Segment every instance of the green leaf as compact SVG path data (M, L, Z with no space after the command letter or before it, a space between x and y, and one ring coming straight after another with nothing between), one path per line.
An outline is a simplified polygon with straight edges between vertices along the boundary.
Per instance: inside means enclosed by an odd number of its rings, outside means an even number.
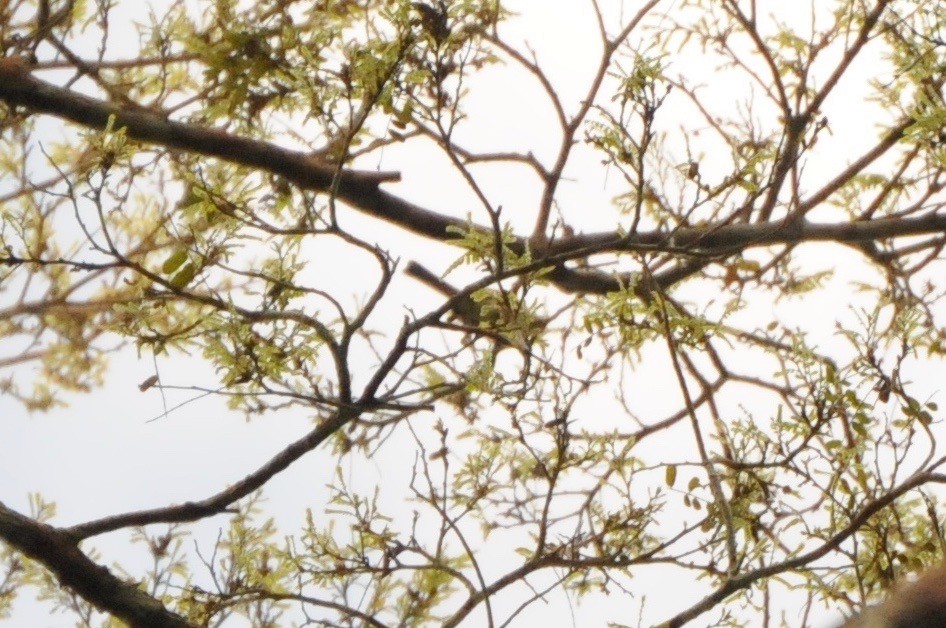
M181 267L188 258L187 250L183 248L179 248L172 252L164 262L161 269L164 274L171 275Z
M192 262L188 261L170 279L169 282L171 286L177 289L181 289L187 286L192 281L195 276L197 271L196 267Z
M668 486L671 487L674 485L676 479L677 473L677 469L676 465L667 465L665 473L665 479Z

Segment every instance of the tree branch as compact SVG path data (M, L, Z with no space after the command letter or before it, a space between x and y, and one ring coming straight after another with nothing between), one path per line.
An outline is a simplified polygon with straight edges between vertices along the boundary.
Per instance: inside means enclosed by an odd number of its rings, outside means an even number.
M423 236L445 242L457 237L456 230L471 230L491 234L494 230L426 209L380 189L379 184L399 180L400 173L347 170L304 153L287 149L268 142L236 136L220 130L167 120L152 112L125 108L49 84L29 74L29 67L13 58L0 62L0 100L38 112L53 115L90 128L104 129L113 115L117 126L126 128L128 138L214 157L282 176L303 188L331 193L357 210ZM815 241L855 242L946 231L946 215L931 214L918 218L885 218L872 221L817 224L800 221L790 225L780 220L753 224L709 225L676 229L672 232L657 230L622 234L611 232L578 235L551 242L545 252L551 256L566 256L579 250L587 253L618 252L695 247L702 256L729 255L748 247ZM601 272L572 270L559 264L547 278L563 291L602 294L620 289L632 279L629 274L615 276ZM705 266L706 260L689 261L654 276L654 281L664 289ZM527 238L517 237L509 246L520 252L525 250ZM891 136L902 134L902 124L891 131Z
M641 232L622 236L611 232L581 234L553 243L549 246L549 254L560 254L581 248L593 249L597 252L639 251L645 247L670 249L679 248L692 254L697 252L703 255L721 255L753 247L780 244L797 244L816 241L849 244L890 238L946 232L946 214L931 213L920 217L898 218L882 218L870 220L833 223L789 222L778 220L763 223L701 226L681 228L672 232L660 231Z
M904 494L927 483L946 483L946 475L928 472L917 473L902 484L874 500L869 502L851 519L850 523L815 549L780 563L770 565L728 580L716 591L712 593L696 604L661 625L670 628L682 626L711 609L731 595L754 584L758 580L803 567L821 558L840 546L842 542L859 531L869 518L895 501Z
M79 549L75 538L66 531L35 521L8 508L0 501L0 537L13 548L41 564L54 574L62 586L68 587L101 610L109 613L135 627L187 628L191 626L184 618L166 609L161 602L145 593L132 583L126 582L115 576L106 568L92 561Z
M352 412L339 412L300 439L290 444L258 469L230 487L198 502L191 502L154 509L129 512L112 516L67 528L62 531L73 539L79 540L100 534L134 526L140 526L158 523L190 522L224 512L229 506L260 488L274 476L287 468L294 462L326 440L352 418Z

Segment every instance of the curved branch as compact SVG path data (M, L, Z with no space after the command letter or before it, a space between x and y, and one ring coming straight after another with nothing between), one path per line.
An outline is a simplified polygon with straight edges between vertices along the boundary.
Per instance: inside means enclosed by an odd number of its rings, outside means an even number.
M303 437L287 446L263 466L226 489L201 501L120 514L63 529L63 533L75 540L81 540L96 535L129 527L161 523L189 522L225 512L232 504L259 489L277 474L286 469L294 462L326 440L353 417L354 412L342 412L322 423Z
M13 548L41 564L54 574L61 585L69 588L101 610L109 613L133 626L142 626L168 628L188 628L192 625L179 615L170 611L158 600L138 588L135 584L124 581L114 575L106 568L92 561L79 549L75 538L66 531L35 521L8 508L0 501L0 537Z
M890 505L904 494L927 483L946 483L946 475L932 472L917 473L898 487L865 505L858 514L851 518L850 523L815 549L783 562L758 569L727 581L717 590L686 610L661 625L670 628L682 626L711 609L731 595L750 586L759 580L801 567L821 558L839 547L841 543L854 534L876 513Z

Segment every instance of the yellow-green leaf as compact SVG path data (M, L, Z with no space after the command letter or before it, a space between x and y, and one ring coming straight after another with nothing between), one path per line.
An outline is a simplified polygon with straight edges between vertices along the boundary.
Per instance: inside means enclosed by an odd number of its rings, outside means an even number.
M188 259L187 250L182 248L179 248L172 252L164 262L162 266L162 272L168 276L178 270Z
M170 285L175 288L181 289L187 286L193 279L196 274L196 267L192 262L188 261L170 278Z

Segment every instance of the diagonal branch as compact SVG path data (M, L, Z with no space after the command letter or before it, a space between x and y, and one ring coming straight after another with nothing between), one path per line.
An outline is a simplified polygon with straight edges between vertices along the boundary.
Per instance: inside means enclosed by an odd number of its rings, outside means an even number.
M259 489L276 475L329 438L353 417L354 411L341 411L298 440L290 444L258 469L224 490L203 500L147 510L135 511L116 515L63 529L63 533L72 539L78 540L128 527L162 523L189 522L225 512L229 506ZM0 528L0 538L4 534Z
M335 193L338 198L373 216L390 221L419 234L442 240L455 237L447 227L466 227L465 222L426 210L378 189L380 183L400 180L400 173L344 170L334 164L305 153L284 148L271 143L242 137L217 129L168 120L153 111L123 107L53 85L29 74L27 66L13 63L8 59L0 65L0 99L12 106L21 106L33 112L49 114L93 129L105 129L111 115L115 117L114 128L125 128L128 137L134 140L205 155L282 176L302 188Z
M101 610L109 613L135 627L142 626L168 628L187 628L191 626L184 618L166 609L161 602L138 588L132 583L126 582L117 577L106 568L92 561L79 549L75 538L65 531L36 521L9 509L0 501L0 537L13 548L41 564L54 574L62 586L69 588Z
M661 625L671 628L682 626L711 609L731 595L751 586L759 580L808 565L835 550L847 539L858 532L871 516L892 504L905 493L929 483L946 483L946 475L927 470L913 475L903 483L877 498L865 504L845 527L827 539L818 547L780 563L772 564L744 574L726 581L720 588L692 606ZM929 467L932 469L941 464L942 460Z

